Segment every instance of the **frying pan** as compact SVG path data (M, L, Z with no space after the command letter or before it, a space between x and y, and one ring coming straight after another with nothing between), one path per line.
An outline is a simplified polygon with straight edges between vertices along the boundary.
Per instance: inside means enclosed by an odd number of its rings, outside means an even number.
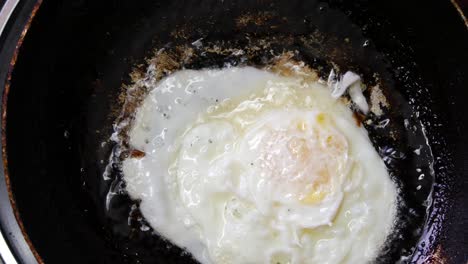
M376 263L468 263L468 162L468 143L465 131L468 121L466 98L468 94L468 37L466 25L459 6L448 1L370 1L366 0L290 1L259 0L255 1L208 0L200 1L121 1L117 0L89 1L85 0L49 1L22 0L5 2L13 12L0 37L0 86L2 90L2 159L0 181L0 247L4 261L24 263L195 263L188 253L161 238L151 230L140 228L145 221L138 209L138 202L131 200L125 192L117 161L111 168L112 181L105 181L102 177L115 150L115 143L109 140L118 119L132 114L131 108L124 108L122 96L133 82L131 73L141 72L162 50L179 60L181 50L193 49L196 53L191 61L169 68L164 74L183 67L192 68L221 67L227 63L261 65L270 58L266 55L295 50L295 56L311 65L324 75L333 67L359 72L369 84L375 82L375 73L391 104L385 117L392 123L386 128L367 127L375 146L390 145L403 155L393 155L388 148L379 149L379 153L390 160L388 166L401 191L398 234L391 235ZM197 43L203 42L206 48L216 45L226 50L233 47L246 49L266 40L269 49L252 52L246 62L238 57L197 48ZM421 183L414 167L424 168L429 176ZM415 123L415 131L409 132L404 128L405 121ZM425 146L422 155L414 155L417 146ZM388 130L398 134L392 141L388 136Z

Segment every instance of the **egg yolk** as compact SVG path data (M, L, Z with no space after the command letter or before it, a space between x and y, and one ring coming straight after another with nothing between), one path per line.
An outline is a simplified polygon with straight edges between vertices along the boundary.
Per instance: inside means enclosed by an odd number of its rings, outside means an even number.
M262 174L266 176L266 181L270 181L273 185L277 185L277 190L279 197L293 197L302 204L309 205L317 204L334 191L334 177L339 177L346 161L347 144L343 136L332 129L330 125L332 121L328 119L324 113L318 113L314 120L300 120L293 123L291 128L284 130L276 130L272 128L264 128L264 130L269 131L262 139L260 145L261 154L257 162L262 169Z

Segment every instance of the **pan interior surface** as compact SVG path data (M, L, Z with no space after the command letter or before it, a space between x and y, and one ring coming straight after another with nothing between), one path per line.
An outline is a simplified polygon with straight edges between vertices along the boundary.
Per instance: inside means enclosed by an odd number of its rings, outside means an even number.
M206 1L202 4L191 3L142 1L137 4L124 1L48 1L43 3L20 50L20 56L13 72L8 103L6 135L9 173L15 200L26 231L37 250L46 263L137 263L196 263L189 254L158 236L148 225L138 208L138 201L132 201L126 192L120 165L125 144L117 144L110 139L115 130L114 125L131 118L140 101L127 98L141 98L148 91L136 85L136 80L144 78L148 65L156 65L159 70L155 78L161 78L180 69L222 68L228 65L263 67L282 54L290 54L290 59L305 62L325 77L333 69L343 72L350 70L358 72L369 86L379 84L390 104L382 116L370 115L373 124L365 126L400 190L398 229L389 238L377 261L383 263L419 261L443 258L454 264L466 261L467 231L461 227L467 222L466 195L458 190L468 187L467 178L461 178L467 153L462 131L467 117L463 115L466 80L467 38L466 29L450 3L427 3L423 5L403 3L372 3L368 1L254 1L247 3L232 1ZM233 54L232 50L243 50L243 55ZM127 92L133 87L135 94Z

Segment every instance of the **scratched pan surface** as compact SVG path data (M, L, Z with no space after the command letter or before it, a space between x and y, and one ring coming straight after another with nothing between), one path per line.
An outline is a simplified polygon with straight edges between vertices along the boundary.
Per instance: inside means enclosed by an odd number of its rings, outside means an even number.
M51 263L195 263L189 254L165 241L145 226L145 221L138 211L138 203L129 199L125 192L117 159L111 170L111 180L104 180L103 174L115 145L109 140L115 120L121 112L123 87L131 84L130 74L138 64L144 69L146 58L151 58L156 50L163 48L177 61L181 49L194 48L194 57L190 61L173 64L168 70L187 68L221 67L225 64L263 66L273 55L286 51L296 51L295 57L318 69L324 77L332 67L359 72L368 84L374 84L376 72L390 105L383 117L370 117L376 125L367 126L374 144L386 162L401 191L396 231L389 238L377 261L381 263L438 261L442 259L452 263L465 263L468 259L468 223L467 166L465 160L468 153L464 129L468 121L466 98L467 88L468 33L462 20L449 1L421 4L404 1L227 1L203 1L199 4L182 1L81 1L45 1L41 6L19 51L19 56L12 73L10 91L7 95L6 129L5 133L8 170L12 194L25 231L42 262ZM205 48L215 44L224 49L237 48L247 50L255 44L268 42L268 48L257 50L244 57L209 51L192 43L200 39Z

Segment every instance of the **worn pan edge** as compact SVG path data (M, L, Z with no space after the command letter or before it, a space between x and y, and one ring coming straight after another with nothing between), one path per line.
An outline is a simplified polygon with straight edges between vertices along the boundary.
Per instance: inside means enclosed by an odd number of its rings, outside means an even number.
M1 106L1 118L0 122L1 126L1 156L4 170L3 173L10 205L19 228L24 239L36 261L41 264L45 263L44 262L32 243L27 233L20 217L18 208L17 208L14 196L12 192L8 167L8 158L6 144L7 144L6 135L6 128L7 104L13 70L18 58L20 49L33 20L42 3L42 0L37 0L34 4L27 18L26 22L16 43L15 48L8 66L9 67L6 79L3 88L3 92ZM16 21L11 21L13 16L10 16L9 21L5 22L16 23ZM19 256L14 256L18 259L23 259Z

